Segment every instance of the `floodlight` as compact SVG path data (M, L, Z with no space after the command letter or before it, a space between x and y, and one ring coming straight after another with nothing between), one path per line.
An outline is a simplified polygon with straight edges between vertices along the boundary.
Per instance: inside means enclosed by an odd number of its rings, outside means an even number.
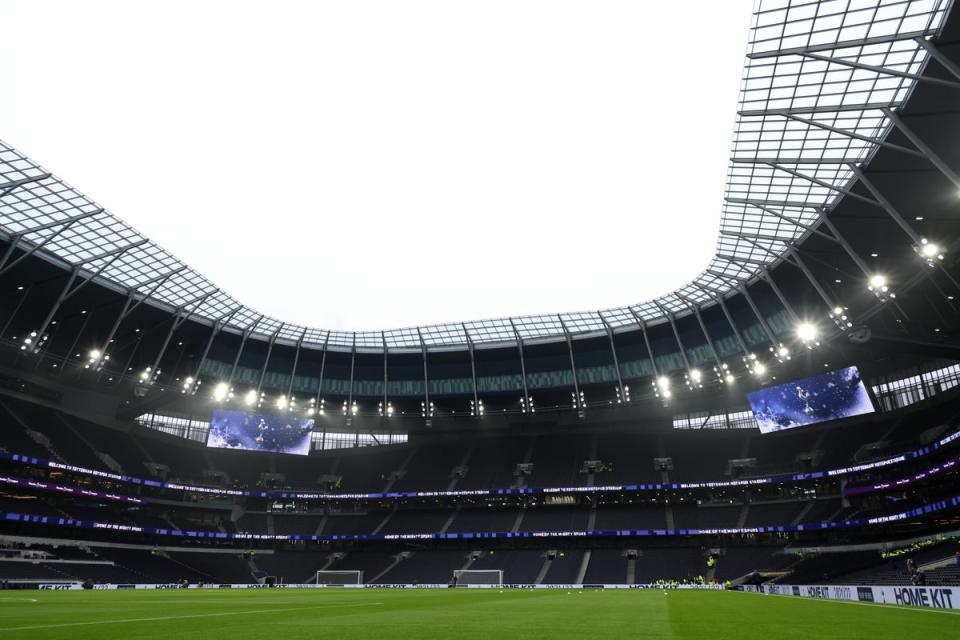
M924 240L920 251L923 256L929 258L937 257L941 253L940 249L938 245L934 243L930 243Z
M223 400L227 397L229 389L225 382L219 382L214 388L213 392L213 396L214 400L219 402Z
M766 373L767 369L766 365L761 362L757 362L753 368L753 372L756 376L761 377Z
M869 289L874 290L887 291L887 279L884 275L880 274L875 274L869 278Z
M797 337L804 342L811 342L817 339L818 331L814 324L807 322L802 322L797 326L796 331Z
M246 405L250 406L254 405L257 401L257 394L255 390L251 389L245 394L244 401Z

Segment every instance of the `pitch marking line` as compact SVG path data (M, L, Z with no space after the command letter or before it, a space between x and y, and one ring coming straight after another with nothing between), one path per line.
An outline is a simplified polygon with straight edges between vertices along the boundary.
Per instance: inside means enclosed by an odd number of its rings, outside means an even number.
M382 605L382 602L374 602L370 603L335 604L327 605L318 605L305 607L276 608L257 610L250 610L201 614L122 619L75 622L0 628L0 632L6 632L84 626L162 621L184 619L206 618L291 611L308 610L327 608L338 608Z
M0 601L21 602L29 602L36 603L40 601L33 598L0 598Z

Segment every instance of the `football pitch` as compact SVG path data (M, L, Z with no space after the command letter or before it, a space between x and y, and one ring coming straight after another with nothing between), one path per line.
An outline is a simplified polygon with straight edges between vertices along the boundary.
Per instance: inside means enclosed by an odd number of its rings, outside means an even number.
M0 639L46 639L278 639L371 640L535 638L593 640L632 638L742 638L746 639L879 638L957 638L960 631L960 614L946 611L717 591L600 590L397 589L338 589L210 590L62 591L0 591Z

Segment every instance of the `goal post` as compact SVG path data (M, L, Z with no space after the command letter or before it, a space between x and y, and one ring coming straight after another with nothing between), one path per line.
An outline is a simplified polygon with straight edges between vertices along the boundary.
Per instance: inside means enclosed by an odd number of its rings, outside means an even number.
M318 585L338 586L345 585L363 585L363 572L359 570L344 570L340 571L324 570L317 570L313 582Z
M453 575L453 584L457 586L466 585L487 585L502 586L503 582L503 570L454 570Z

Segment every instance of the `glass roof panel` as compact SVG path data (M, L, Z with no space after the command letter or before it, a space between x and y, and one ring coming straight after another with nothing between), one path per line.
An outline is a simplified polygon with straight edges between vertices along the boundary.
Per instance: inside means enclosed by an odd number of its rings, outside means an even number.
M524 339L564 338L567 332L576 334L665 320L664 313L688 314L691 304L706 305L752 276L818 223L819 216L836 202L852 178L851 164L867 161L892 126L882 109L901 107L928 57L915 38L935 35L944 18L948 0L832 2L762 0L755 7L738 106L716 253L705 271L678 291L628 307L549 316L531 316L358 333L302 327L267 317L243 305L181 261L5 143L0 142L0 234L31 247L41 244L40 253L86 270L159 303L256 335L340 348L411 348L509 342Z

